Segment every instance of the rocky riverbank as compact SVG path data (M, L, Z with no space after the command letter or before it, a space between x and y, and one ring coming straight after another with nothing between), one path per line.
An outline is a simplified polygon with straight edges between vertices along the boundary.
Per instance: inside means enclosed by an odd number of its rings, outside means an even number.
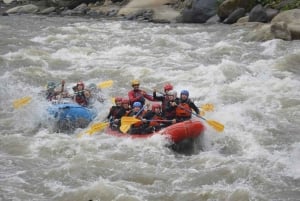
M257 4L255 0L156 0L62 0L0 0L0 15L7 16L17 14L33 14L53 16L87 16L97 18L112 18L159 23L216 23L233 24L239 26L247 26L253 29L245 38L252 41L264 41L276 38L286 40L300 40L300 4L298 0L286 0L274 5L265 5ZM287 7L294 9L286 10Z

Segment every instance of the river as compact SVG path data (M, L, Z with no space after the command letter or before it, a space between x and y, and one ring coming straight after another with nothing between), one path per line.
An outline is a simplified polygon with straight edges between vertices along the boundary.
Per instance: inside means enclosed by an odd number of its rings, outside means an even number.
M111 201L139 201L152 200L175 201L215 200L238 201L300 201L300 156L300 41L271 40L264 42L247 42L244 38L248 31L246 28L223 25L185 24L157 24L128 21L117 21L71 17L49 17L24 15L0 16L0 129L0 201L41 201L45 200L68 201ZM214 111L205 113L205 118L221 122L225 127L225 131L218 133L203 121L207 128L202 138L201 152L190 155L178 154L165 146L166 140L158 136L145 140L120 139L101 132L80 139L75 136L83 130L77 130L75 134L55 133L48 127L45 117L45 101L41 100L39 93L43 90L48 80L59 81L65 79L68 90L79 80L89 83L97 83L109 80L114 80L113 86L102 90L108 100L103 104L99 104L97 120L103 120L108 112L108 107L112 104L109 98L119 95L124 97L131 88L130 81L135 78L141 80L141 87L151 94L154 87L161 91L165 83L172 83L179 94L182 89L189 89L190 97L198 106L208 103L214 104ZM17 110L12 107L12 101L25 96L31 96L33 101Z

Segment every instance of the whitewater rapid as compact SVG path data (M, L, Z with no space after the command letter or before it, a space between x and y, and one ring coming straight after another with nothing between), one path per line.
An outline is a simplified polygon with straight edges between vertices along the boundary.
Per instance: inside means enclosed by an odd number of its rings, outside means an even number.
M290 41L274 40L263 42L251 42L243 40L248 31L246 28L223 25L183 24L159 24L64 17L26 16L0 16L0 79L1 83L0 92L0 159L0 199L5 200L116 200L247 200L283 200L298 201L300 193L300 78L300 41ZM92 136L79 139L75 136L83 130L77 130L74 135L52 132L45 117L46 103L39 94L49 80L59 81L65 79L69 92L77 81L82 80L86 83L97 83L107 80L114 80L114 86L102 90L107 99L104 104L97 104L98 114L96 121L104 120L112 103L110 97L125 96L131 88L130 81L135 78L141 80L141 87L151 94L153 87L162 90L164 83L172 83L179 94L182 89L189 90L190 96L198 106L208 103L214 104L214 112L207 112L205 118L215 120L223 124L225 129L222 133L218 133L203 121L207 128L202 140L201 152L189 156L177 154L163 145L167 142L159 136L140 141L116 138L100 132ZM19 109L13 109L12 101L28 95L33 98L31 103Z

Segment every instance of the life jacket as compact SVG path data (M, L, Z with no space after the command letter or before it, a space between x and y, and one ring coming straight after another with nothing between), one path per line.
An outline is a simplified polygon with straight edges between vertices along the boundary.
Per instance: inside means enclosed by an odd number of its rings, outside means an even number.
M154 127L159 126L162 121L158 121L161 120L163 120L163 117L161 115L157 114L155 114L150 121L149 126L150 126Z
M86 106L88 105L88 101L86 97L85 96L83 91L79 91L81 92L77 92L75 96L75 99L76 103L80 104L78 105Z
M180 103L176 108L176 117L179 118L177 117L182 118L182 117L185 118L190 118L192 114L191 110L192 110L189 104L189 102L183 102L185 103Z
M172 106L170 101L168 101L166 105L166 107L164 115L166 119L170 120L175 118L176 116L176 107L178 106ZM177 105L179 104L179 100L180 99L176 98L171 102L173 103L174 101Z
M117 119L121 118L121 114L120 114L122 110L122 107L120 106L112 106L110 113L110 116L114 119L116 119L117 117Z

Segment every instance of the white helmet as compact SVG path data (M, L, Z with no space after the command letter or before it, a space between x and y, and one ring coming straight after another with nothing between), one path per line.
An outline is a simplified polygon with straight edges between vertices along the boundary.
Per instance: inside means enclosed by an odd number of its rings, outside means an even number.
M167 95L174 96L175 99L177 96L177 91L175 90L171 90L167 92Z

